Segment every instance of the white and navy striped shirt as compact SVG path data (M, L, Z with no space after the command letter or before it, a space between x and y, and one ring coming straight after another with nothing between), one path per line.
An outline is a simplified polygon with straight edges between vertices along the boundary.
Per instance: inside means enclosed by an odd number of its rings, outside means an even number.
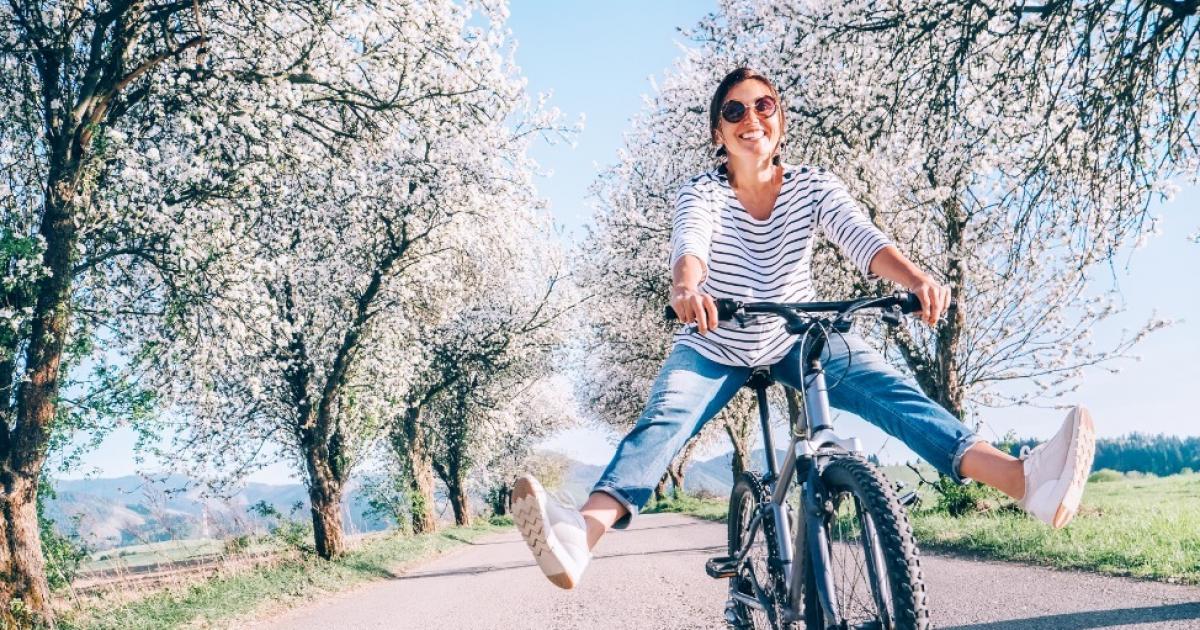
M699 175L681 187L677 195L671 237L671 269L683 255L694 255L705 263L708 272L698 289L716 298L730 298L742 301L812 301L815 297L811 282L812 234L819 229L866 275L872 258L890 243L850 195L841 179L821 168L786 165L779 195L768 219L760 221L752 218L736 197L726 175L715 170ZM703 336L689 326L676 334L675 343L692 347L707 358L726 365L745 366L766 366L781 360L797 338L787 334L780 317L747 318L744 329L728 321Z

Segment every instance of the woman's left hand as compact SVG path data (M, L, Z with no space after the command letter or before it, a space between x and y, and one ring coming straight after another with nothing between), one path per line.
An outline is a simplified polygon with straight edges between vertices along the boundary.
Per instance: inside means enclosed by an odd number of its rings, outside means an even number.
M928 276L924 276L909 288L912 293L916 294L920 301L922 309L918 316L930 326L936 326L939 318L948 310L951 300L951 292L949 287L941 284Z

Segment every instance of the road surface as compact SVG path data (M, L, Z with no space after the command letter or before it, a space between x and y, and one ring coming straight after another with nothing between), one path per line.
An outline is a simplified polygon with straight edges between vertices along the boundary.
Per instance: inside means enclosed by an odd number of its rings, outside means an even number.
M407 572L253 624L254 628L276 630L326 629L567 629L616 628L621 629L724 628L721 616L727 583L707 578L702 568L706 558L724 553L726 526L677 515L645 515L636 520L633 528L606 536L579 587L563 592L543 578L516 531L484 538ZM922 559L934 623L937 628L1033 629L1138 628L1200 628L1200 588L927 554Z

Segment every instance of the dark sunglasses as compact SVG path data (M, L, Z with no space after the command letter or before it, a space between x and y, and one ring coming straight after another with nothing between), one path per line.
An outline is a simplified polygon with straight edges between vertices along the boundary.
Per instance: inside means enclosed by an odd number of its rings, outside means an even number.
M721 107L721 115L723 119L732 124L740 122L745 116L748 110L747 105L735 100L729 100ZM753 108L758 115L762 117L769 117L775 113L777 106L776 100L772 96L766 95L755 100L753 104Z

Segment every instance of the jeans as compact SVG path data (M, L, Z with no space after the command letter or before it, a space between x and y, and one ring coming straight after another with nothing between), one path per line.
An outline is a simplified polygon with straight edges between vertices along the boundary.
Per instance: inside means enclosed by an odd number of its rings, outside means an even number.
M676 344L654 383L644 412L630 433L624 437L593 491L611 495L630 512L613 526L624 529L651 497L655 486L681 447L727 404L748 379L752 368L724 365L706 358L690 347ZM981 438L922 392L911 378L899 372L859 336L850 334L830 336L821 357L829 389L830 406L856 414L900 440L939 471L962 483L958 470L962 455ZM799 343L771 369L774 380L800 390L801 347Z

